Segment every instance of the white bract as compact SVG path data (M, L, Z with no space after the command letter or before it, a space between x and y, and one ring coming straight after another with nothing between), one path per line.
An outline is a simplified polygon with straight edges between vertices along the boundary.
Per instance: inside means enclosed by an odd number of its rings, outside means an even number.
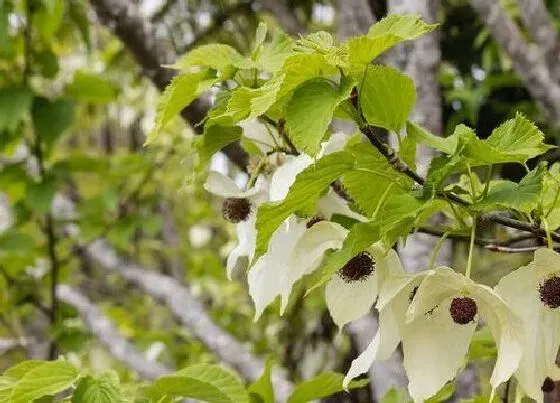
M409 381L408 390L415 402L424 401L439 391L446 383L455 377L459 369L465 365L469 345L476 326L476 320L459 323L465 314L470 314L474 320L476 312L489 327L498 347L498 357L490 381L494 389L509 378L518 367L522 352L523 330L521 321L504 301L489 287L478 284L449 268L442 267L415 275L403 274L389 277L384 283L377 306L380 312L380 322L379 331L367 349L353 362L345 380L345 386L353 378L366 371L374 360L387 359L401 340L403 345L404 365ZM469 311L473 301L476 305L476 311ZM465 299L470 303L464 306Z
M230 178L217 172L210 172L204 187L209 192L224 198L233 198L246 199L250 201L252 205L249 215L245 220L241 221L236 224L236 229L238 244L228 255L226 269L229 279L241 263L240 260L245 257L249 262L253 259L256 243L256 206L268 199L268 181L263 177L259 177L254 186L245 191L241 190L235 182Z
M557 305L560 295L559 280L555 280L560 277L560 255L552 250L543 248L536 251L534 261L529 264L514 271L501 279L496 288L496 292L509 304L523 321L525 332L525 339L523 355L518 369L515 374L523 391L530 397L540 403L543 402L544 397L541 389L546 378L554 380L560 380L560 371L555 362L560 343L560 309Z

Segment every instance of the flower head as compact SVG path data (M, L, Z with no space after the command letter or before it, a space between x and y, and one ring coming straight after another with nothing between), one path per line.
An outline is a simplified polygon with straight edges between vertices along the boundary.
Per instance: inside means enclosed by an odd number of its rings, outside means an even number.
M447 267L442 267L414 275L407 274L390 275L383 284L377 307L380 312L380 323L378 333L366 350L353 362L345 380L345 384L361 373L366 372L373 361L387 359L401 340L403 345L404 365L409 381L409 392L416 402L423 401L437 393L446 382L453 379L460 368L464 365L470 342L475 329L478 315L488 325L498 345L498 358L490 382L494 388L509 378L517 368L521 355L523 329L520 320L503 300L487 286L478 284ZM426 367L426 362L438 362L435 366Z
M240 260L245 257L247 262L252 260L254 254L256 242L256 230L255 226L256 218L256 206L267 200L268 192L268 184L264 177L259 177L253 187L245 191L241 190L237 184L230 178L215 171L209 173L207 180L204 186L207 191L223 198L222 211L224 218L231 222L236 223L236 228L238 243L228 256L226 270L229 278L231 278L233 273L240 264Z
M549 249L542 248L536 251L533 262L514 271L501 279L496 288L496 292L508 303L522 320L525 331L524 349L520 364L515 375L523 391L530 397L540 403L544 400L543 392L549 391L553 384L552 380L560 380L560 371L555 362L557 353L560 346L560 304L559 300L560 286L560 254Z

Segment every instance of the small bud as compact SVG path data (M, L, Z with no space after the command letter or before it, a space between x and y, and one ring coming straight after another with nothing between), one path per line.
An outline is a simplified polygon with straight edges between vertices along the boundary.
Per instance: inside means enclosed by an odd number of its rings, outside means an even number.
M319 215L313 217L306 222L306 228L308 229L312 227L316 224L320 222L325 221L325 218Z
M225 219L233 223L238 223L246 220L251 212L251 203L248 199L242 198L228 198L224 200L222 207L222 214Z
M560 307L560 277L555 276L548 279L543 283L539 287L539 292L541 301L547 306L551 308L556 308Z
M352 282L365 280L370 274L372 274L375 268L375 260L368 252L364 251L359 253L348 261L337 273L343 278L343 280L349 283Z
M541 389L544 393L548 393L552 392L555 388L555 383L551 378L547 377L544 381L541 387Z
M469 297L457 297L452 300L450 308L450 313L452 318L455 323L463 325L467 324L474 320L477 313L477 306L474 300Z

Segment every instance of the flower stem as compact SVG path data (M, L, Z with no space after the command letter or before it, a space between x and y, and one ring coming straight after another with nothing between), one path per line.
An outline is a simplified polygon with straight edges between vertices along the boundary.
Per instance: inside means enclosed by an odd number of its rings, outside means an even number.
M473 215L473 220L471 229L471 233L469 251L467 265L465 276L470 279L471 273L472 261L474 249L476 230L476 214Z
M548 248L553 249L554 249L554 244L551 235L547 219L546 218L542 218L542 221L544 225L545 229L548 247Z
M431 255L428 267L430 270L434 268L435 260L440 249L443 243L447 238L450 233L449 231L443 234L438 240Z

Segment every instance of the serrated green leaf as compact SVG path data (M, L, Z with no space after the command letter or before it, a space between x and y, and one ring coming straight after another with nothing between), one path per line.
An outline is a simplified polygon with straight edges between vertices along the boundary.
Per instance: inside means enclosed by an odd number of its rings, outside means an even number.
M292 39L287 35L283 33L278 33L273 38L271 42L263 44L258 52L258 56L254 62L257 69L262 71L266 71L272 73L276 73L281 70L287 58L293 54L294 43Z
M324 55L316 53L308 54L296 54L291 56L286 59L280 71L286 75L279 90L277 96L276 104L273 109L280 111L280 115L284 115L283 111L295 88L304 82L319 77L325 77L337 74L337 69L328 63Z
M320 195L330 184L345 172L354 166L354 157L349 152L341 151L325 156L297 175L296 179L284 201L280 203L264 203L258 207L256 226L257 230L257 238L255 260L266 252L270 238L281 223L293 213L297 211L307 213L313 210Z
M365 118L370 125L381 127L398 133L402 127L406 124L407 119L411 112L416 100L416 92L414 83L409 77L392 67L376 65L367 68L364 74L362 85L359 92L360 105Z
M343 391L342 383L344 378L343 374L332 372L324 372L312 379L298 384L289 398L287 403L305 403L314 400L330 396L335 393ZM350 382L348 389L354 389L363 387L368 384L368 380L359 380Z
M426 145L448 154L453 154L457 148L458 140L458 136L455 134L446 138L434 135L416 123L409 121L407 123L407 137L409 137L418 143Z
M529 159L544 153L554 147L549 145L544 144L544 134L530 121L521 114L517 112L516 117L505 122L495 129L489 137L484 141L487 145L505 154L501 159L504 162L515 162L524 163Z
M254 46L255 50L259 48L264 42L265 41L268 29L268 25L264 22L260 21L258 25L255 36L255 44Z
M187 107L191 103L202 93L210 89L217 80L208 70L177 75L166 88L160 97L157 104L156 119L155 126L146 139L146 144L151 143L172 118L179 114L183 108Z
M371 37L375 37L386 34L391 34L402 38L402 41L415 39L437 28L438 24L427 24L416 15L395 15L389 15L373 25L369 30L367 36Z
M33 360L26 360L28 361L23 361L7 369L2 375L5 377L11 378L17 380L21 379L26 373L39 366L46 362L45 361Z
M366 144L361 143L349 147L348 150L352 152L355 158L355 166L353 170L345 173L342 177L342 181L345 189L360 208L370 218L377 208L379 203L387 190L391 186L390 193L406 192L412 187L412 180L405 175L396 171L388 162L386 158L381 155L378 150Z
M396 389L393 387L385 394L380 403L410 403L413 401L412 400L409 396L406 390L402 389Z
M513 209L522 212L529 213L536 208L538 203L541 199L541 194L543 186L543 181L546 169L543 165L539 165L537 168L531 171L517 183L505 180L493 181L490 185L488 192L485 198L473 205L473 208L482 211L499 208Z
M259 379L249 386L248 391L250 393L251 403L275 403L275 396L273 387L271 379L271 373L273 365L273 360L269 357L266 362L265 367L263 373Z
M33 95L30 89L23 87L8 87L0 89L0 132L6 131L10 132L14 131L26 112L30 110L33 98Z
M334 46L334 40L333 36L329 33L325 31L319 31L307 35L302 37L296 41L297 50L304 52L317 52L325 54L330 52Z
M341 88L337 88L327 81L322 79L316 79L305 82L295 90L291 99L288 103L286 109L286 124L287 134L297 149L313 156L320 150L320 144L332 120L334 112L339 103L348 98L353 86L351 82L346 80L341 84Z
M234 125L243 120L248 120L263 115L274 103L280 87L286 75L282 74L272 78L259 88L255 88L241 87L231 92L226 105L221 107L218 111L214 112L206 124L207 126L220 125Z
M111 372L102 374L97 378L90 376L81 379L76 388L72 396L71 403L124 403L130 401L124 397L120 388L118 374Z
M183 56L174 64L168 67L180 70L188 70L193 67L206 67L221 71L226 70L232 67L240 69L248 69L254 66L253 62L242 55L234 48L225 44L206 44L198 47Z
M118 88L110 82L99 75L79 70L74 73L72 82L66 87L66 93L74 99L79 101L100 104L106 104L115 100L118 95Z
M11 403L27 403L31 402L35 399L45 396L53 395L69 388L79 378L79 372L74 366L67 362L63 361L46 362L28 371L17 383L14 387L11 394Z
M377 37L362 36L351 38L346 44L348 51L348 62L352 69L361 67L370 63L384 52L392 47L396 44L403 41L401 37L391 34L376 36Z
M240 140L242 133L242 129L237 126L218 126L216 125L205 128L205 132L203 136L201 136L197 144L200 157L200 163L204 165L208 163L210 159L213 155L224 147L236 141Z
M243 385L237 376L231 372L216 365L202 364L198 364L179 371L172 375L160 377L154 384L154 388L167 395L178 397L184 397L197 399L214 403L249 403L249 396Z
M42 142L48 147L52 146L61 135L73 124L75 109L73 102L67 99L60 99L52 101L42 97L36 97L33 102L31 113L34 130L41 139Z

